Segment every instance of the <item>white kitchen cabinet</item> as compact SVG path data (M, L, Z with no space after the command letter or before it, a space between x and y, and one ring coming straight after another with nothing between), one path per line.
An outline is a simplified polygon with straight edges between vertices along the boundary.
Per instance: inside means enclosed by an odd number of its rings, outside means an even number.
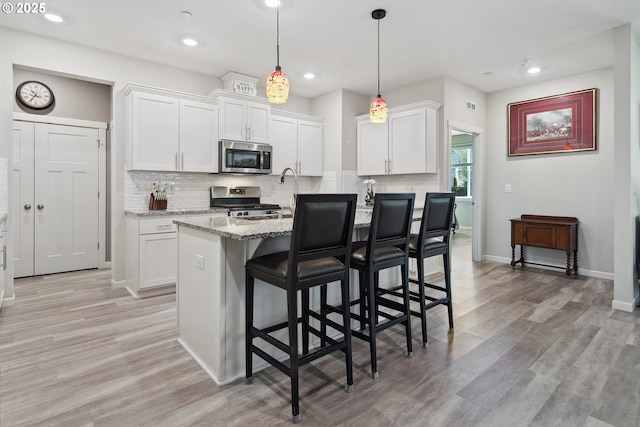
M273 149L272 169L274 174L278 174L286 167L294 167L300 176L322 176L323 170L322 156L323 144L323 119L282 112L273 112L271 122L271 142Z
M368 114L357 117L357 165L358 175L410 174L423 173L437 173L437 113L439 105L428 101L390 109L387 123L377 124L370 123Z
M136 170L203 172L212 173L218 171L218 108L216 101L208 98L134 85L128 85L125 89L127 112L127 144L128 156L127 163L128 169Z
M269 130L271 118L271 108L268 104L227 97L219 97L219 131L220 139L225 139L243 141L249 141L259 143L269 143Z
M180 105L180 166L178 170L192 172L218 172L218 158L219 154L218 143L218 106L214 104L187 100L181 100Z
M163 214L155 216L143 216L127 212L126 219L127 249L126 264L126 287L132 295L140 298L174 292L178 271L178 256L177 227L172 221L190 216L214 216L219 215L226 216L226 213L214 214L207 212L202 214L172 215Z
M127 242L127 277L126 286L130 293L137 297L174 292L177 273L177 242L176 227L173 221L177 216L162 216L146 217L131 215L127 215L126 220Z

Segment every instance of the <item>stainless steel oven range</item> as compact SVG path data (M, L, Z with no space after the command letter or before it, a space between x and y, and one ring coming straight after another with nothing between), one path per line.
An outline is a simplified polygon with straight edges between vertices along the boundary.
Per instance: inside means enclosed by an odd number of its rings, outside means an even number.
M210 189L210 207L228 209L228 216L258 216L276 214L282 209L278 204L267 204L259 202L261 197L260 187L254 186L212 186Z

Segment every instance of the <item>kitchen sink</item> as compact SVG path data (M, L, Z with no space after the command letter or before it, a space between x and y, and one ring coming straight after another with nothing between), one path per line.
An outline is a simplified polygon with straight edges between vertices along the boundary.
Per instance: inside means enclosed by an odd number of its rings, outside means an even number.
M264 220L285 219L289 219L293 218L291 213L286 213L281 216L280 218L278 214L274 214L258 215L250 216L236 217L239 219L256 221L257 220Z

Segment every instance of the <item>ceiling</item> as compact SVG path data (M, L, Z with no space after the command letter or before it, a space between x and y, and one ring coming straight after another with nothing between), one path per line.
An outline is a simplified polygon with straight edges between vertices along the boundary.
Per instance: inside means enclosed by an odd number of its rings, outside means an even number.
M631 23L640 35L640 0L541 0L531 1L495 0L488 2L472 0L427 1L422 0L282 0L280 11L280 64L290 80L292 94L310 98L342 88L361 94L376 96L377 22L371 18L371 10L385 8L388 16L380 21L381 92L439 76L450 76L485 93L610 66L613 62L613 28ZM58 0L45 3L48 11L62 15L67 20L61 24L50 23L37 14L0 14L0 26L42 35L125 55L219 77L230 71L259 77L261 85L276 64L276 10L265 6L263 0L112 0L106 1ZM524 58L543 69L539 74L531 75L516 64ZM199 39L199 46L189 48L180 43L185 35ZM305 80L302 74L311 70L319 76L313 80ZM185 18L179 12L191 11L191 18Z

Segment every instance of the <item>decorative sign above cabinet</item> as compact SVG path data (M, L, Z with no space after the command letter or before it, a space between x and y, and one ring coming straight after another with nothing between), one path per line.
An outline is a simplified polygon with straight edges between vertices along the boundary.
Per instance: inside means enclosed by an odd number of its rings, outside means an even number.
M224 84L224 89L228 90L233 92L251 96L257 96L257 87L256 85L259 79L254 77L232 72L230 72L221 77Z

